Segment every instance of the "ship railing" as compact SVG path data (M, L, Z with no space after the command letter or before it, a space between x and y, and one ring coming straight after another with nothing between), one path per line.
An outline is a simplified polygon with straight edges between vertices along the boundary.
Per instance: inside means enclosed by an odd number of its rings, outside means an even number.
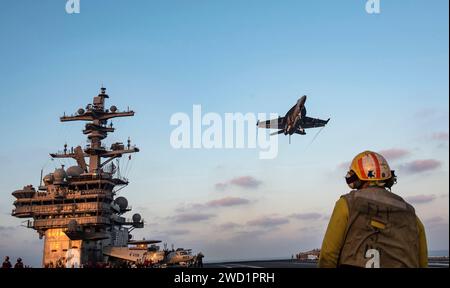
M25 206L14 208L12 214L19 213L33 213L38 214L47 213L56 214L60 213L62 214L88 212L95 212L99 210L109 210L111 204L100 202L90 202L86 203L71 203L59 204L41 205Z
M97 216L84 216L86 217L68 218L45 219L40 219L34 220L32 227L36 229L46 227L63 227L67 226L70 221L74 219L78 222L76 223L80 225L89 224L109 224L110 222L108 218L107 217Z
M98 194L105 194L109 192L111 192L110 191L102 189L89 189L85 190L69 190L67 195L73 196L76 195L81 195Z

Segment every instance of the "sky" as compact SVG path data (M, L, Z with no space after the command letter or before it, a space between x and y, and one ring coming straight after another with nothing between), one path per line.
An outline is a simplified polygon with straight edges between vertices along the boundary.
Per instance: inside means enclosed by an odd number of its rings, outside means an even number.
M0 3L0 161L0 216L0 255L21 256L25 262L36 267L40 265L43 244L36 232L20 226L23 220L11 217L14 198L10 193L28 184L38 185L41 167L47 174L62 164L74 165L68 161L50 161L48 154L62 149L65 142L70 146L85 145L82 122L60 123L59 117L86 106L104 84L110 97L106 104L136 111L135 117L113 120L116 131L106 139L106 144L130 139L141 150L129 161L122 159L122 167L127 167L130 184L118 194L127 198L134 211L142 215L146 223L145 228L134 230L134 238L158 239L178 247L191 248L206 255L205 261L290 257L294 253L320 247L325 230L334 205L341 195L349 192L344 179L350 160L364 149L382 152L398 176L398 183L392 190L411 203L425 226L429 250L449 250L449 91L448 0L381 1L381 13L368 15L365 8L366 0L328 1L219 0L159 1L80 0L80 14L66 14L66 0L11 0ZM179 112L192 115L193 105L201 105L203 113L286 113L301 95L309 95L306 104L308 116L332 120L319 134L312 128L305 136L279 137L277 158L269 160L258 159L259 149L173 149L169 137L176 126L170 125L171 115Z

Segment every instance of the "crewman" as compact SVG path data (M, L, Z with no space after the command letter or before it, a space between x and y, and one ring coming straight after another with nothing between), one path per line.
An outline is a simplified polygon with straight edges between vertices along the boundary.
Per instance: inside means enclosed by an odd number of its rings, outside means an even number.
M202 268L203 268L203 260L204 256L202 252L199 252L196 258L197 266L197 267Z
M21 258L18 258L16 264L15 263L14 268L24 268L24 266Z
M4 261L2 265L2 268L12 268L12 266L9 260L9 256L6 256Z
M427 245L424 226L415 213L414 208L399 196L391 192L391 188L396 182L397 178L382 155L366 150L355 157L345 178L348 185L353 190L339 199L336 203L323 240L318 266L322 268L347 267L386 268L401 267L422 268L428 266Z

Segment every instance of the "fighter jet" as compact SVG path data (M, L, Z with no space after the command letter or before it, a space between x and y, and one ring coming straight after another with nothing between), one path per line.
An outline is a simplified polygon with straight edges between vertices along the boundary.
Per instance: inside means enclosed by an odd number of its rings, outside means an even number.
M306 117L306 112L305 103L308 96L304 95L297 102L286 114L285 116L265 121L258 121L256 125L260 128L275 129L279 129L279 130L270 134L270 136L284 133L284 135L289 135L289 137L294 133L302 135L306 135L305 129L321 127L325 126L329 122L330 118L326 120L322 120L317 118Z
M174 265L187 265L192 264L195 258L190 249L185 249L181 248L169 250L168 249L160 250L158 246L152 245L148 248L148 244L154 244L162 242L158 240L139 240L135 241L130 241L127 243L133 247L105 247L102 253L110 258L133 263L138 264L151 263L152 266L162 267Z

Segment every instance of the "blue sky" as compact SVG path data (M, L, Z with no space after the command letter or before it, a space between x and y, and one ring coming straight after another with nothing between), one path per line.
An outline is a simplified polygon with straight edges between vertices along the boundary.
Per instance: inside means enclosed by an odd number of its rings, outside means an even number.
M65 11L65 1L45 1L17 0L2 2L0 12L0 118L0 159L4 164L0 169L0 190L3 196L0 202L0 252L12 254L27 245L29 262L38 265L42 244L35 233L19 226L20 220L9 216L13 200L12 191L30 183L37 184L40 169L44 166L49 173L61 162L48 162L48 153L60 150L65 142L73 146L85 143L81 133L82 123L59 123L58 118L63 112L72 113L92 100L103 83L111 97L108 103L123 109L129 106L136 111L136 117L114 121L116 132L106 142L125 141L128 136L143 150L134 156L129 176L131 183L122 193L147 221L147 227L136 233L136 237L157 238L179 246L189 246L202 251L211 260L287 256L298 251L319 247L335 201L349 190L342 179L346 172L345 163L362 150L385 151L391 158L391 166L399 173L399 183L393 191L412 201L427 230L430 249L448 249L448 98L449 93L448 1L381 1L381 14L367 15L364 0L340 1L134 1L81 0L81 13L69 15ZM286 137L279 137L279 156L273 160L258 160L258 150L173 150L169 143L171 114L178 112L192 114L192 105L200 104L204 112L285 113L303 93L308 95L307 106L309 116L333 119L309 147L316 132L312 131L303 137L294 137L290 146ZM13 231L20 241L11 242L5 237ZM187 214L196 221L176 221ZM217 183L228 183L226 190L217 189ZM235 204L223 205L231 197Z

